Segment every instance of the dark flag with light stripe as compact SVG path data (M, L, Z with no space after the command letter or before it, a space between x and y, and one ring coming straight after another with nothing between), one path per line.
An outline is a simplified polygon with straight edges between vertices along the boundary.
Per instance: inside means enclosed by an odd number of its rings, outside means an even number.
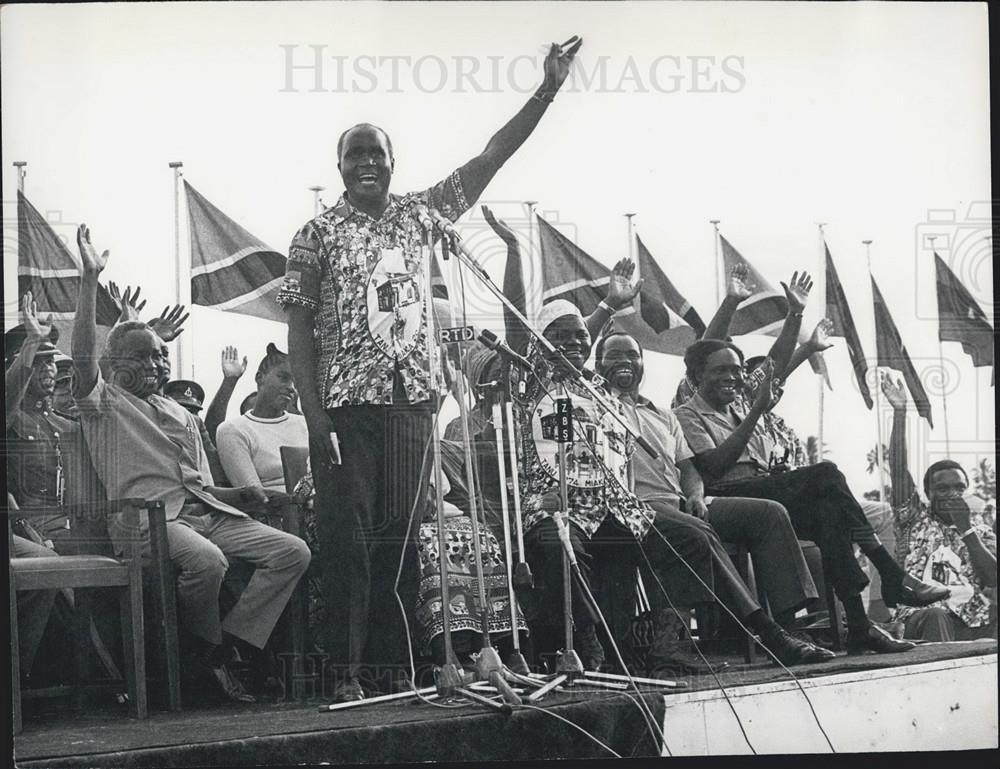
M871 279L874 308L875 328L877 348L877 365L895 369L902 372L903 377L918 412L933 427L930 402L881 293L873 277Z
M679 328L682 324L678 322L678 318L691 329L697 339L705 332L705 325L697 312L675 287L653 258L644 243L636 236L638 268L643 285L640 291L640 313L644 321L657 333Z
M191 295L193 304L220 310L240 313L275 321L286 322L285 311L274 301L284 277L286 257L265 244L218 209L185 181L191 245Z
M585 317L593 312L607 293L611 271L580 248L542 218L537 215L543 279L543 304L558 298L566 299L574 303ZM667 354L682 355L686 349L697 337L695 330L668 304L668 297L661 292L663 285L657 279L658 274L670 285L665 276L649 257L650 286L644 286L638 315L634 307L625 308L614 316L615 329L627 332L646 350ZM686 303L675 289L670 301L682 308ZM643 277L647 275L646 266L640 265L640 271Z
M828 248L824 241L826 272L826 316L832 324L830 335L844 337L847 344L848 352L860 392L868 408L873 408L873 401L867 383L867 363L847 299Z
M994 332L985 313L974 298L938 254L934 253L937 282L937 299L939 318L939 338L942 342L949 341L960 343L964 351L972 358L974 366L992 366L994 362Z
M17 194L18 236L18 295L23 296L25 292L31 291L41 318L53 315L53 324L59 331L59 348L68 353L71 348L72 329L80 286L80 268L78 260L42 215L19 190ZM104 287L99 285L97 297L97 325L109 328L118 320L119 309Z

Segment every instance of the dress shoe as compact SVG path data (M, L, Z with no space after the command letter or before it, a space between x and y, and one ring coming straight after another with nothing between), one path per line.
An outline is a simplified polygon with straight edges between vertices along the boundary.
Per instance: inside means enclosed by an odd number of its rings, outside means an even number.
M810 642L794 636L781 628L780 628L761 641L784 666L825 662L837 657L834 652L817 646Z
M647 675L654 678L667 678L679 676L709 675L714 672L720 672L729 667L728 663L724 661L713 663L707 662L698 655L695 644L691 642L677 642L669 651L661 652L651 652L647 657Z
M846 640L846 647L848 655L859 655L867 652L882 653L893 653L909 651L916 646L911 642L893 639L884 629L870 623L866 628L862 629L849 628Z
M378 683L378 689L385 694L395 694L403 692L413 691L415 687L411 678L407 671L399 670L395 670L385 673Z
M334 687L333 700L336 703L360 701L365 698L364 692L357 678L353 677L343 681Z
M230 701L242 703L256 703L256 698L245 690L242 685L225 664L215 666L207 666L205 671L209 680L213 682L217 690Z
M887 606L894 607L899 604L915 607L924 607L947 598L952 594L949 588L936 585L929 585L918 580L907 574L901 583L893 584L883 583L882 588L883 600Z

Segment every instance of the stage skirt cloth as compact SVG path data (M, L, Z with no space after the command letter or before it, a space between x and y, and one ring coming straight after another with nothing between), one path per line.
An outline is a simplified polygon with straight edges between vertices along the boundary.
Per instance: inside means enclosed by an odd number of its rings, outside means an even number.
M481 633L482 609L480 605L471 522L467 516L456 516L446 519L447 558L451 632L466 630ZM416 631L417 639L423 653L429 653L431 641L443 632L443 625L438 554L437 522L425 522L419 527L418 546L420 577L416 615L419 625ZM488 630L492 637L511 634L509 602L504 555L497 539L488 528L480 525L479 537L484 563L484 577L488 607ZM518 610L518 631L526 632L527 626Z

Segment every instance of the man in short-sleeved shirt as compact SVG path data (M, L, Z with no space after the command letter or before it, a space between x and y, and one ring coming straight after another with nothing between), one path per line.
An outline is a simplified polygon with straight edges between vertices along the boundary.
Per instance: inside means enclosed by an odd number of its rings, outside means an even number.
M420 206L438 210L445 219L454 220L472 205L498 170L530 134L564 80L580 42L575 37L565 46L552 45L544 64L545 79L537 94L491 138L484 151L428 190L398 196L389 191L395 160L388 133L370 124L358 124L342 134L337 146L338 167L346 190L333 206L303 226L293 239L278 302L289 311L289 356L309 434L327 618L327 670L339 701L363 699L360 677L369 670L368 687L391 691L407 687L408 652L393 585L401 567L400 600L408 610L415 604L418 569L410 517L418 487L424 450L430 437L434 402L441 394L428 365L425 270L430 269L421 246L423 231L417 215Z

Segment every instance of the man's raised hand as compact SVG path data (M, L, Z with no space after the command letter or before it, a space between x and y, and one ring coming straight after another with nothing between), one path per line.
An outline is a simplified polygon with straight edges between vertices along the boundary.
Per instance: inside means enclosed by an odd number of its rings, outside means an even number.
M883 372L880 372L881 384L882 391L890 405L896 410L905 410L907 405L906 391L901 379L894 383L891 377Z
M775 373L775 364L773 359L769 357L760 365L764 373L764 377L757 389L753 404L753 406L761 411L767 411L778 396L780 389L780 382Z
M189 313L184 313L184 305L175 305L173 308L165 307L160 316L150 321L148 325L164 342L169 342L173 340L183 332L182 326L189 316Z
M78 226L77 235L77 240L78 248L80 253L83 271L96 274L101 272L107 266L110 251L106 250L99 255L91 241L89 228L84 223Z
M34 299L31 291L27 291L22 297L20 309L20 321L26 331L26 343L42 343L49 339L52 328L53 317L51 312L43 322L38 319L37 304Z
M823 318L818 323L812 333L808 341L809 346L817 351L823 351L833 346L829 341L829 336L833 330L833 324L831 320L827 318Z
M481 209L485 220L497 235L508 245L517 243L517 236L503 220L498 220L488 206L482 204Z
M240 360L237 348L233 346L227 346L222 350L221 357L221 366L224 379L239 379L245 372L247 368L247 357L245 356Z
M801 275L797 272L793 273L791 280L788 284L781 282L781 285L785 292L789 305L789 312L794 313L801 313L807 302L809 294L813 285L813 281L804 270Z
M108 284L108 290L109 294L119 308L120 313L119 322L139 321L139 314L146 304L146 299L139 304L138 303L141 287L137 287L133 294L131 287L127 286L123 295L117 285L113 281Z
M568 75L574 57L582 45L583 39L575 35L561 45L555 43L551 44L544 63L544 80L541 90L554 94L561 86Z
M752 295L752 288L749 282L749 271L747 266L743 263L739 263L734 265L730 272L726 293L727 297L733 297L741 301L748 298Z
M641 288L643 280L639 279L633 287L631 280L635 270L635 264L631 259L623 258L616 263L611 273L608 291L605 302L617 311L630 304Z

